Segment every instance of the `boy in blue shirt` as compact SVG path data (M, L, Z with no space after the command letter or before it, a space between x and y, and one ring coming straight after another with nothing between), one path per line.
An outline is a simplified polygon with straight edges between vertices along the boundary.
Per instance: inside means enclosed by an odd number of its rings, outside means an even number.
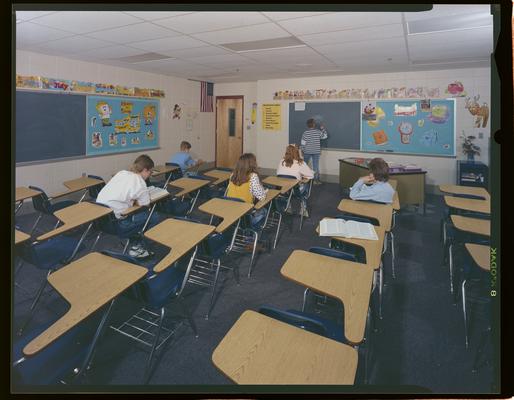
M195 160L190 156L189 152L191 148L191 144L186 141L182 141L180 145L180 151L176 153L170 158L169 163L175 163L179 165L183 174L193 175L196 173L188 172L186 170L194 166L202 164L202 159Z
M360 178L350 189L349 197L353 200L370 200L385 203L392 203L394 194L394 190L388 182L389 176L389 169L387 163L381 158L375 158L370 161L368 166L370 173L367 175Z

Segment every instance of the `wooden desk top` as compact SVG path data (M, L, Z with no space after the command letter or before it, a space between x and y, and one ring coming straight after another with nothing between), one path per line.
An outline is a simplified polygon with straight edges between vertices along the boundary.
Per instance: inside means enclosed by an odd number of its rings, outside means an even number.
M477 265L484 270L489 271L490 269L490 247L485 245L465 243L466 248Z
M183 177L170 182L168 185L178 187L184 189L175 195L175 197L179 197L187 194L201 188L202 187L208 185L211 181L206 180Z
M19 244L29 239L30 239L30 235L16 229L15 230L15 245Z
M281 269L281 275L299 284L340 300L344 306L344 321L345 337L352 343L360 343L363 339L372 285L373 269L366 265L300 250L294 250Z
M31 356L43 349L72 328L106 304L140 279L149 271L145 268L98 253L93 252L75 261L51 274L48 278L49 283L61 294L66 301L70 303L70 310L45 331L25 346L23 352L25 356Z
M295 179L281 178L280 178L276 176L269 176L262 181L262 182L268 184L280 187L280 190L282 194L286 193L299 183L300 181Z
M231 176L232 172L214 169L203 173L203 175L210 176L208 177L216 178L216 180L212 182L213 185L217 185L222 183L228 180Z
M394 195L393 196L393 200L392 204L393 210L398 211L400 210L400 204L397 189L397 180L391 179L389 179L388 182L395 191Z
M441 192L453 194L464 194L477 196L481 196L485 200L490 200L490 195L485 188L479 187L474 187L458 185L439 185L439 189Z
M133 213L137 211L143 207L147 207L149 206L132 205L134 206L130 207L122 212L121 211L121 215L128 215ZM163 199L171 195L168 192L150 199L150 205Z
M331 237L331 238L342 242L351 244L355 245L364 249L366 254L366 265L374 269L378 269L380 265L382 254L384 238L385 238L385 229L380 226L373 226L376 232L379 240L371 240L350 238L338 237ZM316 232L319 233L319 223L317 229L316 227Z
M157 176L171 172L179 168L180 167L168 165L157 165L159 166L155 166L152 170L152 176Z
M163 221L146 232L145 236L156 242L164 245L171 249L168 253L153 269L155 273L159 273L171 266L175 262L214 231L214 226L185 221L170 218Z
M459 215L451 215L450 217L453 224L456 228L462 231L473 233L485 236L490 236L491 232L491 227L490 220L487 220L476 218L467 217Z
M451 196L444 196L444 200L446 205L450 207L455 208L487 214L490 214L490 200L483 200L462 198Z
M112 212L110 208L87 202L81 202L62 209L55 212L54 215L64 224L59 227L36 238L38 241L45 240L52 237L100 218Z
M26 200L24 199L31 198L37 196L41 194L39 191L31 189L27 187L16 187L15 198L15 202Z
M397 186L397 180L391 179L389 179L388 182L393 188L396 192Z
M392 212L393 208L392 204L379 204L362 201L359 201L347 199L342 199L337 208L341 211L363 216L375 218L379 221L380 226L384 227L387 232L391 229L392 217Z
M76 191L78 191L104 183L104 181L85 176L79 178L63 182L64 186L65 186L69 189L70 193Z
M358 359L357 350L347 345L301 329L250 310L246 310L238 319L218 345L212 355L212 361L216 367L237 384L321 384L350 385L354 383Z
M270 202L276 197L280 194L280 190L272 189L268 189L267 193L266 194L266 198L257 202L254 206L255 209L260 209L267 205Z
M216 228L216 232L223 232L245 214L253 208L252 204L243 202L239 202L231 200L217 198L213 198L199 206L199 210L219 217L223 219L221 223Z

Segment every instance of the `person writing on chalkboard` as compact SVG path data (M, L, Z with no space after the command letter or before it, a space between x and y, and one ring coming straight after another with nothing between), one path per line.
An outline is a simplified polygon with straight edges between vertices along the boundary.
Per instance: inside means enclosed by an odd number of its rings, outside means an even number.
M350 189L350 193L349 195L352 200L369 200L384 203L392 203L394 194L394 190L391 185L387 182L389 178L389 168L386 162L381 158L375 158L370 161L368 166L370 173L367 175L360 178Z
M312 166L315 174L313 183L317 185L321 183L319 176L319 162L321 151L321 146L320 141L328 138L328 134L322 122L319 126L319 130L316 126L316 122L313 118L307 119L307 125L308 129L303 133L301 140L301 148L303 152L305 161L307 163L312 159Z

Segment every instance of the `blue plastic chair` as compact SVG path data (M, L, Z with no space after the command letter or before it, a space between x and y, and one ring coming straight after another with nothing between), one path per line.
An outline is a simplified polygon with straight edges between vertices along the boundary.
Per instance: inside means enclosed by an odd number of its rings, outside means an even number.
M98 314L96 313L60 337L54 342L33 356L25 357L22 352L24 347L43 332L56 321L51 321L29 332L14 342L12 352L13 365L12 370L12 381L14 387L21 387L31 385L51 385L63 383L70 383L78 376L75 371L80 371L80 367L88 353Z
M128 320L117 327L110 327L115 331L146 345L150 348L150 353L148 358L144 376L144 384L148 382L153 371L152 362L156 351L163 346L174 333L171 329L164 326L164 320L167 306L174 301L181 304L183 315L187 318L196 338L198 335L196 325L181 295L188 280L197 251L197 247L190 252L189 262L186 256L165 270L157 274L152 271L157 262L153 260L148 263L121 253L102 251L103 254L147 268L148 272L145 278L132 287L126 294L136 299L143 303L143 308ZM143 337L135 337L131 328L127 329L128 324L137 326L138 321L147 321L147 325L143 324L141 330L147 331L148 335L153 336L153 341L145 341ZM156 331L151 331L152 327L156 327Z
M33 233L35 229L43 215L48 215L55 219L54 212L59 210L70 206L77 203L77 202L70 200L65 200L53 203L51 203L46 193L41 188L34 186L29 186L30 189L36 190L41 192L41 194L32 198L32 201L34 209L39 212L37 219L30 231L29 234ZM58 219L55 227L57 227L60 221Z
M18 334L21 335L34 314L36 306L46 286L48 276L57 269L69 263L79 251L84 248L82 243L84 235L79 238L66 235L61 235L42 242L34 241L36 242L22 244L19 248L19 255L23 261L33 265L39 269L48 271L45 277L38 289L30 307L30 311L28 316L19 329Z
M96 199L99 193L105 185L105 182L104 182L102 177L94 175L87 175L88 178L97 179L103 181L103 183L88 188L88 193L91 199L95 200L96 202Z

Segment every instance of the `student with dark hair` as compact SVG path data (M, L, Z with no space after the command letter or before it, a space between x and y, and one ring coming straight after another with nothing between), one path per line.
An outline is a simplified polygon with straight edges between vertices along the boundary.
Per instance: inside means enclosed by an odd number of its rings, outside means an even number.
M255 155L251 153L246 153L241 155L236 164L233 172L230 178L227 190L227 197L231 197L240 199L248 203L253 203L257 200L262 200L266 198L267 189L262 186L257 173L257 164ZM266 215L266 211L264 208L259 210L254 210L251 216L251 223L252 227L258 227L264 219Z
M179 165L181 169L183 174L186 174L187 169L197 165L199 165L203 162L201 159L195 160L191 157L190 153L191 145L188 141L182 141L180 145L180 151L176 153L170 158L169 162L174 163ZM188 172L190 175L194 173Z
M141 211L126 216L122 213L136 204L142 206L148 206L150 203L150 195L145 181L148 179L151 174L154 165L153 161L148 155L144 154L137 157L130 170L123 170L114 175L101 190L97 197L96 202L110 207L113 211L120 228L124 231L129 231L142 229L149 214L149 210L145 209ZM137 244L130 249L129 255L136 257L145 257L149 255L148 251L143 248L141 244ZM155 225L160 222L163 218L159 213L154 212L149 222L148 227Z
M307 119L307 125L308 129L303 133L301 140L301 148L303 152L305 161L307 164L311 158L312 160L312 166L315 174L314 177L314 184L320 184L321 182L319 176L319 162L321 151L321 146L320 141L328 138L326 129L322 123L319 126L319 130L316 126L316 122L313 118Z
M385 203L392 203L394 194L394 190L391 185L387 182L389 178L389 169L387 163L381 158L375 158L370 161L368 166L370 173L367 175L360 178L350 189L350 198L354 200L370 200Z

